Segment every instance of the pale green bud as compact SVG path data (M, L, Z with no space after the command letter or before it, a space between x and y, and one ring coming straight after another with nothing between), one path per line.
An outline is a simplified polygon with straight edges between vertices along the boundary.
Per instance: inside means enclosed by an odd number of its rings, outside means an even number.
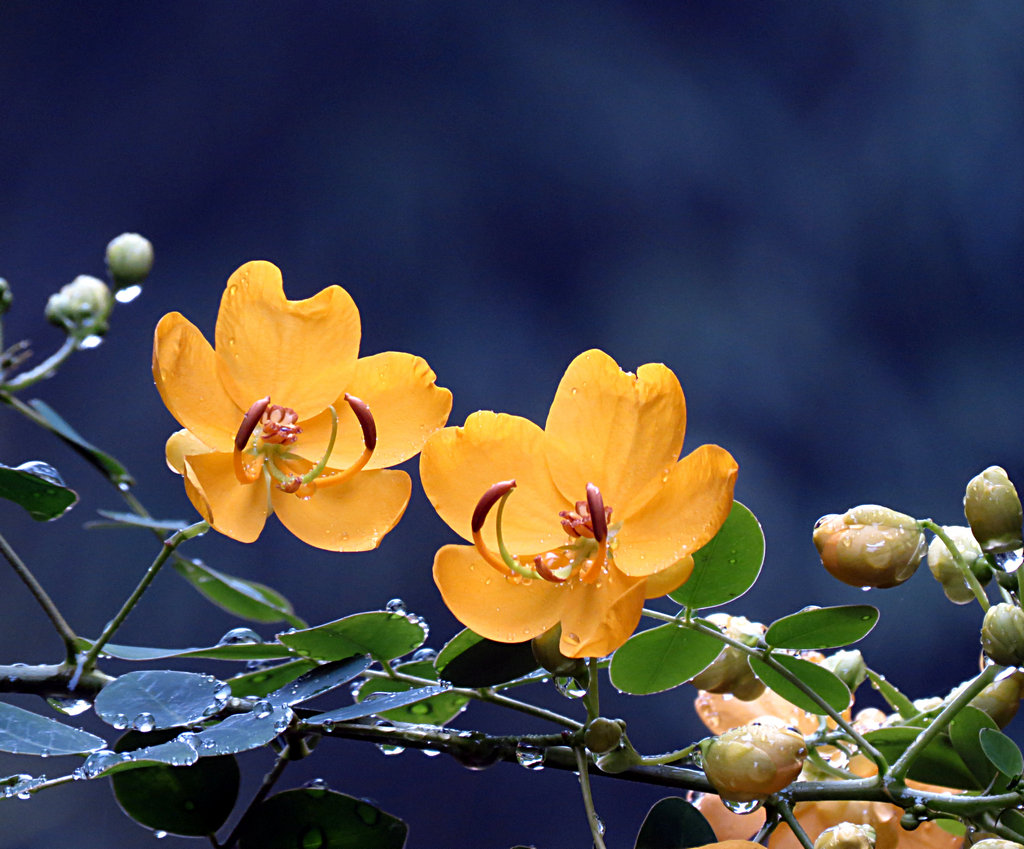
M865 679L867 675L867 668L860 650L843 650L826 657L822 663L824 667L830 670L846 684L852 693Z
M1013 673L999 679L988 685L976 696L971 700L970 704L988 714L996 723L999 728L1003 728L1010 723L1018 711L1021 699L1024 694L1024 673L1015 670Z
M1016 667L1024 665L1024 611L1012 604L1000 603L989 608L985 615L981 630L981 643L986 655L996 663L1003 666Z
M1012 841L1000 838L987 838L971 844L971 849L1024 849L1022 844Z
M13 295L8 281L4 278L0 278L0 315L4 314L9 310L13 300Z
M603 772L614 774L623 772L642 763L643 759L633 746L626 735L622 734L617 746L606 752L596 757L596 764Z
M990 466L968 483L964 499L964 512L973 533L985 553L990 554L1011 551L1022 546L1022 522L1024 515L1019 497L1005 470L998 466Z
M109 242L106 248L106 263L110 277L117 289L140 284L144 281L150 272L154 259L153 247L149 240L137 233L123 233Z
M742 802L760 800L786 787L798 777L807 753L803 737L791 729L775 725L755 723L731 729L701 745L704 774L723 800Z
M113 305L113 297L109 288L103 281L88 275L80 275L49 298L45 312L46 317L50 322L62 327L71 335L79 339L89 336L101 336L107 331L107 320Z
M750 701L759 697L765 691L765 686L754 674L749 664L748 656L740 650L731 646L726 646L712 663L689 682L702 691L722 694L729 693L744 701ZM744 617L718 613L708 615L707 620L728 636L751 647L755 646L766 630L764 625L751 622Z
M589 750L596 754L605 754L616 748L622 739L626 725L624 721L620 719L615 720L602 717L597 717L587 725L584 735L584 743Z
M825 515L814 525L813 540L824 566L834 577L853 586L884 588L893 587L909 579L917 569L927 550L925 536L914 517L877 505L860 505L841 514Z
M927 557L929 569L934 578L940 583L947 598L957 604L965 604L974 600L974 594L961 572L948 548L942 540L936 536L929 543ZM972 569L976 561L983 557L983 552L970 528L962 526L944 526L943 529ZM983 565L988 565L982 560Z
M842 822L823 831L814 842L813 849L874 849L877 837L876 831L872 826L865 824L856 824L848 822Z
M552 628L531 640L531 647L534 657L539 665L554 675L568 677L585 676L587 672L586 660L581 658L568 658L560 652L561 624L557 622Z

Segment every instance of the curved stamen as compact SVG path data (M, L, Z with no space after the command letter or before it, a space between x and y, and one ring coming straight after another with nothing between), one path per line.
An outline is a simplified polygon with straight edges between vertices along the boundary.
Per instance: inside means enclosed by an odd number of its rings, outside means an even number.
M360 424L364 445L364 451L354 464L342 471L326 474L322 474L332 452L337 430L337 416L333 407L329 408L332 415L332 430L327 449L321 461L302 477L302 483L310 483L315 480L318 488L336 485L348 480L365 467L374 452L377 441L376 424L368 405L359 398L346 393L343 399L348 403Z
M483 541L481 533L486 517L495 504L500 500L502 509L505 501L516 485L515 479L494 484L487 490L477 503L471 518L471 530L473 543L478 552L485 561L503 575L510 576L516 572L514 568L492 552ZM499 529L500 527L500 511L499 513Z
M589 583L595 581L604 569L606 562L608 527L607 523L608 517L601 493L597 486L592 483L588 483L586 488L587 496L587 502L594 538L598 543L598 548L591 562L580 571L580 580Z
M257 424L271 402L269 395L253 403L245 415L235 437L233 457L234 472L238 481L243 484L252 484L260 478L263 466L263 460L259 457L259 461L255 466L254 472L250 474L250 469L246 465L243 455Z

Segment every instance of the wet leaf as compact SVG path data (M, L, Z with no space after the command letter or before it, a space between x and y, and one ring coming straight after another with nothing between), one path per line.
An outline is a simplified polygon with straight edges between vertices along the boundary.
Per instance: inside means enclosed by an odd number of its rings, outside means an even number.
M846 646L861 639L871 631L879 617L879 611L871 605L850 605L844 606L805 609L780 619L769 626L764 639L769 646L788 649L822 649Z
M293 717L291 709L286 707L274 706L265 701L256 705L253 710L245 713L232 715L196 734L190 736L191 742L197 749L201 758L214 756L234 754L263 746L268 743L287 728Z
M716 535L702 548L693 554L694 569L690 578L669 596L681 605L696 609L717 606L733 600L744 594L757 579L764 557L764 536L760 525L753 513L738 501L734 501L730 514Z
M237 661L276 659L295 657L293 653L286 647L276 642L268 643L243 643L229 644L207 647L198 647L177 649L130 646L108 643L104 645L101 655L129 661L145 661L160 660L175 657L188 657ZM82 649L88 649L94 643L90 640L79 639Z
M984 729L998 730L995 721L983 711L970 705L965 705L952 720L948 728L950 740L955 750L980 785L985 786L994 778L997 771L983 750L980 739L980 732Z
M850 690L837 676L822 666L800 658L781 654L773 654L772 658L818 695L837 712L842 712L849 706L851 699ZM821 714L825 712L821 706L782 673L776 670L759 658L749 657L750 665L756 676L772 690L794 705L812 714Z
M0 496L16 503L25 509L34 520L41 521L49 521L60 517L78 501L77 493L65 486L57 470L45 463L32 461L13 468L0 463Z
M105 748L106 742L100 737L12 705L0 702L0 751L21 754L44 756L86 754Z
M415 650L425 642L428 630L422 620L408 614L384 611L377 611L352 615L312 628L279 634L277 639L299 653L315 659L327 661L344 659L356 654L368 654L377 660L391 660Z
M948 735L941 734L930 742L911 765L908 775L911 779L957 789L976 790L981 788L969 769L954 749ZM894 763L903 752L920 734L921 729L907 726L891 726L874 730L864 735L886 758L890 764Z
M892 709L896 710L902 719L908 719L918 713L912 701L882 675L868 668L867 675L874 689L880 693Z
M97 513L109 521L93 521L86 523L86 527L94 528L107 527L136 527L158 531L162 533L179 531L189 526L193 522L182 520L161 520L129 513L104 510L97 510Z
M395 722L420 723L442 726L461 713L470 699L464 694L448 690L435 696L384 712L378 715ZM409 683L389 678L372 678L362 683L356 695L357 701L361 703L375 694L407 692L417 686ZM437 674L431 661L419 661L396 665L396 671L429 680L437 681Z
M520 643L501 643L484 638L469 629L464 629L445 645L433 663L439 676L457 686L475 688L495 686L512 681L537 670L539 666L535 658L529 641Z
M369 659L364 654L346 659L324 664L304 673L297 678L267 696L267 701L276 706L287 707L306 701L331 690L351 680L364 671L371 664Z
M722 642L710 635L672 624L668 624L636 634L615 652L611 660L610 675L613 685L623 692L634 694L648 694L671 689L691 679L713 662L723 648Z
M370 716L381 715L385 712L402 708L433 697L445 692L448 688L442 684L434 686L426 686L399 692L382 695L375 695L359 703L320 714L307 720L308 724L321 725L349 721Z
M47 423L55 434L115 483L131 486L135 481L125 467L115 458L92 445L79 434L51 407L39 399L32 399L28 403Z
M658 801L648 812L638 835L634 849L687 849L714 843L717 839L709 823L695 807L681 797L668 797Z
M101 690L94 703L94 710L103 720L117 728L131 727L143 731L192 725L218 712L223 706L230 694L230 689L221 681L209 675L169 670L147 670L127 673L121 676Z
M239 843L240 849L281 849L286 846L301 849L403 849L409 829L405 823L362 800L326 789L295 789L276 794L254 809L243 825Z
M984 753L989 760L1002 774L1012 778L1019 777L1024 771L1024 757L1016 743L1006 735L997 729L985 728L980 731L980 744Z
M274 590L262 584L237 578L215 570L198 561L181 559L175 562L174 568L202 594L218 606L246 620L267 623L286 621L295 627L304 628L307 624L294 614L290 602Z
M231 687L233 695L239 697L253 696L258 697L263 697L276 690L308 671L316 667L316 662L305 659L301 659L264 667L231 678L226 681Z

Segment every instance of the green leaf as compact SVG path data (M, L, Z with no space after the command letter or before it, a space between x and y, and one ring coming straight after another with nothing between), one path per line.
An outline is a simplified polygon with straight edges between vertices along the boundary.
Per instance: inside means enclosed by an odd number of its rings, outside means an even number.
M0 703L0 751L21 754L44 756L87 754L104 748L106 743L102 738L82 730L68 726L54 720L6 703Z
M984 753L991 763L1003 774L1012 778L1020 777L1024 770L1024 757L1016 743L1006 735L997 729L985 728L980 731L980 744Z
M239 843L240 849L281 849L286 846L301 849L403 849L409 829L404 822L382 811L363 800L325 789L295 789L276 794L254 809L243 823Z
M242 674L228 679L227 683L231 686L232 694L237 697L263 697L283 686L307 671L315 668L317 664L313 661L305 659L300 659L266 667Z
M161 520L129 513L104 510L97 510L98 514L109 520L108 522L94 521L86 523L86 527L94 528L103 527L137 527L162 532L176 532L189 526L193 522L182 520Z
M713 662L723 648L722 642L713 636L674 624L667 624L634 635L613 654L610 669L611 682L621 691L632 694L648 694L671 689L691 679Z
M986 787L994 777L997 771L984 752L980 740L980 732L984 729L997 730L997 724L984 711L966 704L952 720L948 728L951 744L979 784Z
M268 623L286 621L296 627L304 628L307 624L294 614L290 602L274 590L262 584L237 578L215 570L198 561L182 559L174 563L175 570L213 603L241 618L253 621Z
M837 712L842 712L849 706L851 698L850 690L837 676L822 666L800 658L782 654L773 654L772 658L812 690ZM824 714L823 708L781 672L771 667L760 658L750 657L750 665L756 676L772 690L797 707L812 714Z
M229 755L257 748L270 742L287 728L293 717L291 708L272 705L265 700L256 703L251 711L232 715L196 734L188 732L178 737L185 737L197 750L202 758L213 756Z
M240 774L235 757L208 757L190 766L159 765L119 772L111 776L112 789L119 805L130 818L149 828L178 835L199 837L211 834L224 824L234 807L239 790ZM129 732L115 746L116 752L134 750L154 735ZM159 740L166 733L155 735Z
M874 689L880 693L892 709L896 710L902 719L908 719L918 713L912 701L882 675L868 668L867 675Z
M1018 838L1024 837L1024 813L1012 808L1002 811L999 817L999 825L1005 828L1012 830ZM1015 842L1021 842L1019 839Z
M715 537L693 555L694 569L690 578L680 587L668 595L681 605L696 609L717 606L733 600L744 594L757 579L764 557L764 537L760 524L749 509L735 500L729 515Z
M879 611L871 605L850 605L822 608L807 608L780 619L769 626L764 639L769 646L788 649L824 649L841 647L860 640L870 632L879 618Z
M74 491L66 487L57 470L48 464L37 461L31 461L12 468L0 463L0 496L18 504L26 510L32 518L38 521L49 521L60 517L77 502L78 496Z
M695 807L681 797L668 797L658 801L648 812L638 835L634 849L688 849L713 843L717 840L709 823Z
M110 776L120 772L143 768L158 764L177 767L190 765L196 762L199 756L195 748L185 741L177 739L173 739L166 742L139 748L131 751L115 752L106 749L90 754L75 775L89 779Z
M160 660L175 657L188 657L237 661L266 660L295 657L293 653L286 647L276 642L269 643L236 643L213 646L176 649L130 646L107 643L103 647L101 655L129 661L147 661ZM82 648L86 650L92 646L93 641L80 637L79 642Z
M103 720L117 728L132 727L141 731L192 725L218 712L224 705L230 694L230 688L221 681L209 675L169 670L148 670L126 673L102 689L94 702L94 710Z
M323 713L306 720L308 724L327 725L372 716L380 716L387 712L408 706L444 693L448 688L443 685L431 685L404 691L374 696L356 704Z
M123 465L113 457L92 445L79 434L51 407L40 399L30 399L27 404L45 420L55 434L115 483L131 486L136 482Z
M26 774L16 774L0 778L0 798L10 798L18 796L22 794L28 794L46 781L46 776L33 777Z
M369 654L377 661L391 660L419 648L426 639L428 629L422 620L404 613L381 611L354 614L313 628L279 634L277 639L299 653L318 660L339 660L357 654Z
M410 723L427 723L438 726L444 725L463 711L470 698L464 694L446 690L438 695L381 713L381 716L392 721ZM361 703L373 694L405 692L414 688L413 684L389 678L375 678L364 681L356 694L356 700ZM409 675L436 681L437 674L431 661L416 661L397 665L395 669Z
M363 654L343 660L327 663L308 671L284 686L268 695L267 699L273 706L289 707L311 699L335 688L351 680L364 671L370 664L370 659Z
M457 686L473 688L490 687L509 682L535 671L539 668L529 641L518 643L501 643L484 638L469 629L464 629L447 643L435 659L434 664L439 676Z
M958 789L971 790L981 789L981 786L953 747L948 735L942 734L931 741L913 762L908 773L908 777L920 781ZM890 726L871 731L864 735L886 758L890 764L895 762L902 753L921 733L921 729L908 726Z

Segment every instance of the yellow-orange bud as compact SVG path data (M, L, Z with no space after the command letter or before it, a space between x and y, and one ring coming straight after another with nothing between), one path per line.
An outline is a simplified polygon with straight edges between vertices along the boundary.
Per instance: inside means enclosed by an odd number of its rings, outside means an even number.
M850 585L864 587L888 588L902 583L913 575L924 556L927 548L924 534L913 517L878 505L860 505L841 514L830 514L819 519L814 528L813 539L824 566L833 576Z
M941 585L945 594L949 600L957 604L967 604L975 599L974 593L963 576L952 554L942 540L936 536L931 541L928 548L927 559L930 572ZM968 564L972 566L983 554L982 550L970 528L962 526L943 526L944 530Z
M842 822L821 832L813 844L813 849L874 849L877 836L875 829L871 825Z
M988 685L976 696L971 700L970 704L988 714L996 723L999 728L1003 728L1010 723L1018 711L1021 699L1024 695L1024 673L1018 670L999 679Z
M765 686L753 673L746 654L737 648L726 646L714 661L689 682L701 690L720 694L729 693L744 701L750 701L759 697L765 691ZM706 619L730 637L749 646L754 646L765 631L765 625L754 623L741 616L733 616L723 613L713 613Z
M989 608L984 617L981 632L981 643L986 655L997 664L1005 666L1016 667L1024 665L1024 611L1010 603L999 603Z
M728 730L703 746L703 766L706 776L717 792L724 800L742 802L759 800L786 787L798 777L807 753L803 737L790 729L771 725L754 723Z
M1011 551L1022 546L1022 522L1024 515L1019 497L1005 470L998 466L990 466L968 483L964 499L964 512L973 533L984 552L988 554Z

